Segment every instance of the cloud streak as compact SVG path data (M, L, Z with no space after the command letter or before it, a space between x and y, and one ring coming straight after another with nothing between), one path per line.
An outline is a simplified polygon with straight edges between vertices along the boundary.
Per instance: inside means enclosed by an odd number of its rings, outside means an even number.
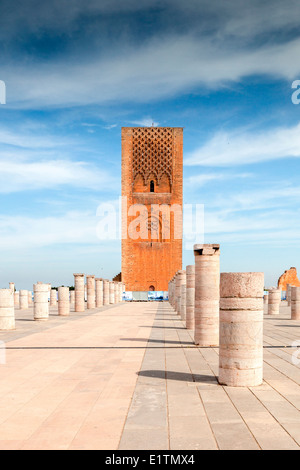
M57 189L70 186L74 187L99 191L111 188L115 182L114 178L104 170L100 170L96 167L88 163L69 160L51 160L30 162L7 160L0 160L0 193L5 194L22 191L48 189Z
M189 166L194 165L226 167L249 164L280 159L289 157L296 158L300 158L300 122L292 127L284 127L272 129L266 131L254 132L233 131L227 132L222 131L217 133L205 144L185 157L185 165Z
M235 83L248 76L256 74L291 80L300 72L300 63L296 59L300 46L300 38L286 43L234 50L229 46L217 44L211 39L201 39L190 35L153 38L146 44L133 47L124 45L122 51L109 57L96 58L92 56L81 64L71 60L54 60L38 63L27 61L23 64L12 66L2 65L2 77L7 83L7 107L34 108L64 106L68 107L117 102L144 102L171 97L183 92L191 91L202 86L209 89L220 88L229 83Z

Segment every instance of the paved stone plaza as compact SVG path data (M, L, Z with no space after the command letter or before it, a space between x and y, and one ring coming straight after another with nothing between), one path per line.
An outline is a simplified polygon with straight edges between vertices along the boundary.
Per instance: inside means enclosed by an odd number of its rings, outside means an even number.
M49 320L45 322L33 322L33 309L16 310L16 331L0 332L0 340L5 342L6 364L0 364L0 449L80 449L131 450L271 449L300 449L300 366L292 364L292 355L297 350L290 345L296 340L300 340L300 321L290 321L290 307L283 301L278 317L264 316L264 384L254 388L239 388L223 387L218 384L218 348L199 348L193 344L193 333L184 328L184 324L168 303L151 302L147 303L123 303L77 313L71 308L70 317L57 317L57 308L51 308Z

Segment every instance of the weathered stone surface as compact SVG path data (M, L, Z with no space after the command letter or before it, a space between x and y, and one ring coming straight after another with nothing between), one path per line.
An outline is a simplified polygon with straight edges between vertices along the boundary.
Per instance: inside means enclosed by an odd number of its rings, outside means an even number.
M10 288L8 289L0 289L0 330L10 330L15 328L14 302L14 291Z
M195 266L193 265L190 265L186 266L186 328L189 329L193 329L194 327L194 319L195 297Z
M271 315L279 315L279 310L281 299L281 289L271 289L269 290L268 299L268 314Z
M47 321L49 317L49 306L48 302L49 288L48 284L46 284L38 282L38 283L33 286L34 294L34 320L39 321Z
M88 275L87 277L86 275L87 287L87 309L91 309L95 308L96 304L95 284L95 275Z
M19 303L20 309L27 309L28 307L28 291L26 290L20 290L19 293Z
M288 283L289 284L293 286L300 286L300 282L297 276L297 270L295 267L291 267L290 269L285 271L280 277L278 280L278 288L281 288L282 291L286 291L286 287Z
M50 294L50 307L56 307L57 305L57 290L55 289L51 289Z
M103 279L99 278L97 278L95 279L96 287L96 307L99 308L103 306Z
M70 310L69 291L69 287L66 287L62 286L58 288L58 315L63 316L67 316L70 314Z
M82 273L74 273L74 277L75 295L75 312L84 312L85 308L85 291L84 278L84 274Z
M220 334L219 357L219 380L220 384L236 387L243 387L256 386L262 384L263 350L263 301L264 273L221 273L220 280Z
M110 301L110 284L109 280L105 279L103 281L103 305L109 305Z
M300 320L300 287L294 286L292 287L291 288L291 319L294 320Z
M219 310L220 288L220 246L217 244L200 244L194 245L195 267L195 296L194 319L195 323L194 336L195 343L203 347L218 346L219 342Z

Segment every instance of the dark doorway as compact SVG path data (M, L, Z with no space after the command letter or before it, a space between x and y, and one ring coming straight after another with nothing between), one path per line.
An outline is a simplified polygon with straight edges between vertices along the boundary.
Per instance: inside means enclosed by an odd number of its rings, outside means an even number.
M150 192L154 192L155 186L154 187L154 182L152 179L150 182Z

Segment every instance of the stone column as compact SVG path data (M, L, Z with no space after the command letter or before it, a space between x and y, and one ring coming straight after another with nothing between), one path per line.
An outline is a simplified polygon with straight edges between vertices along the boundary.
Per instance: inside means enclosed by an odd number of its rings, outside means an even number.
M114 303L118 303L119 301L119 283L116 281L114 281Z
M57 290L55 289L51 289L50 294L50 307L56 307L57 305Z
M174 304L174 308L176 312L177 314L178 312L178 306L180 299L181 290L181 286L179 276L179 271L177 271L175 277L175 293Z
M300 320L300 287L292 286L291 289L291 319L294 320Z
M268 303L268 296L266 293L263 297L264 303L266 306Z
M248 273L221 273L220 282L220 334L219 357L219 383L225 385L235 387L251 387L260 385L263 380L263 303L264 273L259 273L252 272Z
M186 272L184 269L182 276L181 284L180 303L180 311L181 319L184 323L186 320Z
M14 291L10 288L8 289L0 289L0 330L10 330L15 329L15 325L14 302Z
M58 287L58 315L63 316L69 316L70 312L70 308L69 291L69 287L68 287L60 286L62 287Z
M19 307L19 292L16 292L15 290L14 295L14 307L16 307L14 308Z
M75 304L75 290L70 290L70 307L74 308Z
M110 304L114 304L114 300L115 290L114 286L115 286L113 281L110 281L109 284L109 302Z
M194 318L195 296L195 266L193 265L188 265L186 268L186 328L189 329L194 329Z
M103 280L103 305L109 305L110 301L109 296L109 280L105 280L107 279Z
M75 274L74 275L75 297L75 312L84 312L85 310L85 293L84 274L82 273L77 273Z
M10 282L9 284L9 288L13 291L14 294L15 291L15 286L14 282Z
M34 292L34 320L39 321L44 321L48 320L49 314L48 293L49 293L48 284L38 283L33 286Z
M122 302L123 289L123 285L122 282L119 282L119 302Z
M217 244L194 244L195 266L195 306L194 313L195 325L194 338L195 344L205 347L208 346L218 346L219 342L219 300L220 270L220 246Z
M31 306L32 304L32 291L28 291L28 305Z
M279 289L271 289L269 290L268 301L268 314L271 315L279 315L279 310L281 299L281 290Z
M288 302L288 306L291 306L291 286L292 288L291 284L287 284L286 287L286 299Z
M96 307L99 308L103 306L103 281L101 278L97 278L95 279L96 287Z
M176 279L176 311L179 316L181 313L181 287L182 285L185 281L185 271L181 270L177 272Z
M96 305L95 290L95 275L89 275L86 277L87 283L87 309L94 309Z
M171 296L170 303L173 309L175 309L175 292L176 280L176 276L173 276L171 283Z
M20 290L19 293L19 301L20 309L28 309L28 291L26 290Z

